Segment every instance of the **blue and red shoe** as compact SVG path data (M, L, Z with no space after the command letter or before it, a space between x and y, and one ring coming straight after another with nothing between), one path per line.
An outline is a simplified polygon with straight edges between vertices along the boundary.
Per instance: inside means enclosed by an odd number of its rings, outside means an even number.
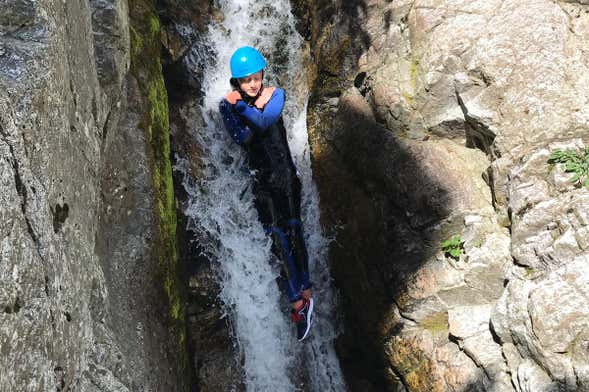
M297 331L297 337L298 341L301 341L307 337L312 323L313 303L313 298L307 299L302 298L303 302L298 308L293 310L292 318L296 325Z

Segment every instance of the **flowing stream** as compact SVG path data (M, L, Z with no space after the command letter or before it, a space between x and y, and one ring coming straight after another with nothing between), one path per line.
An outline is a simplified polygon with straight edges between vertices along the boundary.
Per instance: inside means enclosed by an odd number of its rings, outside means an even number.
M197 62L204 66L202 111L205 125L192 130L202 150L202 177L183 183L190 196L186 214L189 218L189 229L194 232L207 253L218 265L222 289L221 298L233 318L234 334L243 358L244 378L248 391L346 391L333 344L336 334L335 300L326 260L328 241L322 234L319 222L318 194L312 179L306 124L306 102L308 95L301 58L302 40L296 31L288 0L221 0L217 4L224 17L211 22L205 42L196 52ZM288 134L290 147L303 184L302 216L310 260L310 268L316 307L315 320L310 337L301 343L296 341L294 326L290 319L290 307L276 280L280 273L280 263L270 253L271 244L257 218L250 186L251 180L243 151L233 143L224 129L217 109L219 100L229 89L229 59L234 50L243 45L250 45L259 48L268 60L264 83L283 87L288 95L283 116ZM176 170L183 170L180 160Z

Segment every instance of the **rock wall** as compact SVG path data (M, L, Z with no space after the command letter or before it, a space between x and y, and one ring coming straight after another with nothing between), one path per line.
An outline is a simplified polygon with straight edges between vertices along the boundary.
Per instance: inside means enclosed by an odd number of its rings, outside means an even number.
M315 81L308 114L314 170L321 195L323 224L335 237L330 252L332 271L341 292L346 327L337 345L350 390L433 391L589 391L586 358L588 314L584 311L589 300L584 283L587 274L586 217L588 190L560 165L547 163L555 149L574 149L582 155L589 136L588 65L589 5L582 1L369 1L337 2L292 0L301 22L298 30L308 38L315 67L308 74ZM441 250L443 241L460 234L459 258Z
M2 152L0 223L0 390L36 391L43 390L116 391L145 390L186 390L188 385L184 343L183 310L177 274L175 227L176 220L167 137L167 98L159 62L159 24L154 4L148 1L94 0L78 2L11 0L4 3L0 21L0 148Z
M159 13L162 21L163 69L169 101L171 146L174 158L183 162L182 168L174 172L175 190L179 204L179 220L178 233L182 263L188 266L186 272L188 277L187 322L190 364L194 374L193 384L200 392L235 390L244 390L241 355L232 335L231 317L226 314L231 311L219 300L220 289L214 258L207 256L198 244L198 239L190 229L188 219L183 213L189 200L184 184L201 178L201 156L196 131L204 128L200 106L202 98L202 72L211 50L209 44L201 38L206 35L209 18L223 18L222 14L210 0L167 0L160 2Z
M292 0L301 32L310 43L307 76L314 84L308 112L314 170L321 194L323 224L335 240L330 250L331 265L341 296L346 329L336 344L351 391L589 391L587 256L589 191L559 164L547 163L556 149L583 151L589 139L588 67L589 5L586 1ZM224 385L239 385L239 357L230 344L230 326L220 319L213 271L206 259L194 264L189 283L178 278L183 262L193 261L187 233L178 229L169 149L191 160L190 173L198 178L198 148L186 138L200 114L195 109L199 88L198 38L208 15L219 17L211 2L159 1L137 0L90 0L79 2L8 0L0 16L0 201L0 390L81 390L86 391L187 390L191 367L200 390L222 390ZM441 242L460 234L458 258L443 251ZM189 294L189 335L184 334L184 304Z

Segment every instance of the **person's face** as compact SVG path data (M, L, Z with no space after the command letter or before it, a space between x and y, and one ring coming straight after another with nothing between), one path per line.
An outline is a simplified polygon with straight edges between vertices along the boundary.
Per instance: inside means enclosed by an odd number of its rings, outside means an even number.
M259 72L243 78L238 79L239 85L241 90L251 97L256 97L262 86L263 71L259 71Z

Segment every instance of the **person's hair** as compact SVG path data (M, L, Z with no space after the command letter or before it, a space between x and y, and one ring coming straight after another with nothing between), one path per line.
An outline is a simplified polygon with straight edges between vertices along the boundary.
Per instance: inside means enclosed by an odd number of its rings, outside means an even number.
M240 91L240 79L245 79L247 76L243 78L230 78L230 84L233 89ZM262 70L262 81L264 77L264 70Z
M233 89L238 90L240 89L239 82L240 81L236 78L230 78L230 84Z

